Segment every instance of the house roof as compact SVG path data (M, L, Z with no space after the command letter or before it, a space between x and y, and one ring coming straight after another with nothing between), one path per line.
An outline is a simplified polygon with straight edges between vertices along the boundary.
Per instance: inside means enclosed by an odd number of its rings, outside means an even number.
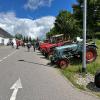
M0 37L7 38L12 38L12 35L10 34L6 31L4 29L0 28Z

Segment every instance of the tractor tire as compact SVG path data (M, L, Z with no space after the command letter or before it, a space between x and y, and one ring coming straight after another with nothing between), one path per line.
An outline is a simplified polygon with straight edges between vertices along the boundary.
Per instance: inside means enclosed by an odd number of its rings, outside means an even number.
M61 69L64 69L68 67L69 61L64 59L63 59L59 61L59 65Z
M48 55L48 58L50 61L53 55Z
M93 46L88 46L86 49L86 62L89 63L90 63L96 60L97 56L97 53L96 48L92 47Z
M46 53L44 53L45 58L48 58L48 54Z
M42 55L45 56L45 53L43 49L42 51Z
M95 82L96 87L100 88L100 70L96 72L95 77L94 84Z

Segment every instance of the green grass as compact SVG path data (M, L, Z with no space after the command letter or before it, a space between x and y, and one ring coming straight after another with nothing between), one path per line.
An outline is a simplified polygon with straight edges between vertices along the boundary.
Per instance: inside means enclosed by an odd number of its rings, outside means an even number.
M98 48L97 51L98 56L97 57L96 61L92 63L88 64L87 65L87 72L89 72L94 75L96 71L96 70L100 69L100 40L96 39L95 40L96 44Z
M100 64L98 62L94 62L92 63L87 65L87 72L91 73L91 74L95 75L96 71L100 69Z
M77 73L81 72L81 65L75 66L77 65L70 65L69 67L63 70L61 70L61 71L65 77L66 77L70 80L72 84L76 86L76 87L80 89L85 90L84 86L82 85L78 85L75 80L76 80L74 76L75 76L75 73Z
M92 63L88 64L87 65L87 72L89 72L94 75L96 72L96 71L100 69L100 40L97 40L96 38L96 44L98 48L97 51L98 56L97 57L96 61Z

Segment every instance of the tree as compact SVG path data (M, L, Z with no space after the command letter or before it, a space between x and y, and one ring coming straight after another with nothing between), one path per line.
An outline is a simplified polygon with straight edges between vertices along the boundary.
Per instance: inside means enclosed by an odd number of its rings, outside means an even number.
M32 42L32 40L30 36L29 38L29 42Z
M65 10L63 11L61 11L56 18L55 25L55 27L58 33L64 34L65 37L72 38L76 36L78 33L79 35L80 30L79 32L79 26L78 28L76 22L77 24L77 20L74 19L72 14L69 12Z
M34 42L37 40L34 39L33 38L31 43L34 45Z
M15 35L15 38L20 40L23 39L23 35L18 33Z
M46 33L46 37L50 39L53 35L58 34L59 34L54 26L51 30L50 28L50 31Z
M100 0L87 0L87 34L90 35L94 36L94 33L98 31L100 31ZM82 30L83 26L83 0L77 0L77 4L73 5L73 10L74 10L73 14L75 19L76 19L78 23L77 23Z
M26 42L26 39L24 35L23 40L23 42Z
M25 39L26 41L27 44L29 40L27 35Z

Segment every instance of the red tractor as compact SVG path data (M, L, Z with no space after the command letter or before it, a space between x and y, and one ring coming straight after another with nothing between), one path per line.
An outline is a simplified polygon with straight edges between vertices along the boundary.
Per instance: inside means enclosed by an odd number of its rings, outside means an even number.
M71 41L63 42L64 39L62 38L64 37L63 34L59 34L59 35L52 36L51 40L50 38L51 42L46 43L42 43L39 48L42 53L46 58L53 54L53 49L56 47L61 46L67 43L71 43L69 42Z
M55 47L63 46L64 45L72 43L71 41L67 41L65 42L61 42L53 44L46 45L44 49L44 54L47 59L50 55L52 55Z
M40 44L38 49L42 52L46 45L51 44L49 43L42 43Z
M61 43L49 44L47 44L43 49L43 53L46 58L50 56L48 55L51 55L53 51L53 48L60 46L64 45L63 44L63 42L59 42Z

